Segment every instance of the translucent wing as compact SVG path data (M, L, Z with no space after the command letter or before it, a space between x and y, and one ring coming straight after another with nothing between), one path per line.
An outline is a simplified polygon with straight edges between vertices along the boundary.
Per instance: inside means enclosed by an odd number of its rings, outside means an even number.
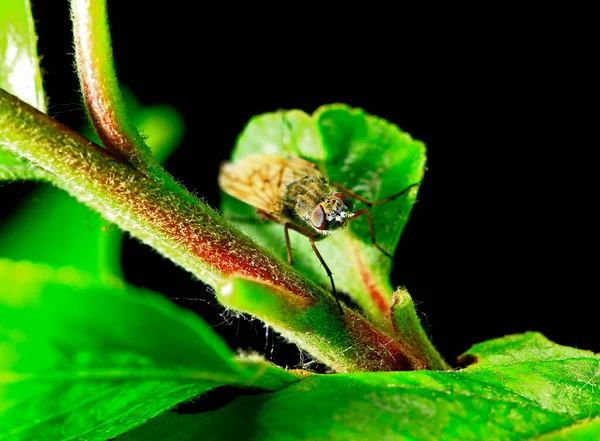
M283 197L288 185L307 176L315 177L320 180L325 180L316 165L298 157L285 158L266 155L257 155L242 158L234 162L226 162L221 167L219 177L219 184L222 190L235 198L275 216L279 216L283 210Z

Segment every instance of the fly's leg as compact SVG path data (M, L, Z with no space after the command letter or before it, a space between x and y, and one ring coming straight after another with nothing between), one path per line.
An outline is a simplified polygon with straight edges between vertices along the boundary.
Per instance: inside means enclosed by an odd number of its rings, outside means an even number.
M286 244L288 251L288 260L292 266L291 248L290 246L288 229L292 229L307 237L315 254L324 268L330 280L333 294L335 298L340 311L343 316L344 314L336 289L332 273L322 257L315 244L315 238L321 238L320 236L316 236L308 230L291 223L285 223L284 228L286 239Z
M305 236L309 239L312 248L317 257L324 268L330 280L332 288L332 292L335 298L342 315L344 314L336 289L332 273L322 257L315 244L315 238L321 236L316 236L309 230L296 225L292 223L286 222L284 225L284 233L286 242L286 246L289 264L293 267L293 261L289 236L289 228ZM277 221L273 216L259 209L258 213L270 220Z
M332 288L333 293L339 308L342 315L344 314L341 304L339 300L335 286L333 277L331 272L329 268L322 257L316 246L314 237L309 237L310 243L312 247L320 262L324 268L330 280Z
M357 212L352 213L349 219L352 220L364 214L367 216L369 227L372 244L390 259L393 259L392 255L386 251L383 247L376 242L374 231L374 227L373 227L371 215L367 208L362 209L355 211Z
M383 199L373 202L368 201L357 194L339 184L331 182L331 184L338 188L348 195L358 200L368 206L373 207L393 200L403 195L407 192L412 188L421 184L421 182L411 184L398 193Z
M293 265L293 260L289 236L289 231L290 225L291 224L288 223L284 224L284 232L286 244L287 254L288 258L288 262L292 267Z
M291 228L305 235L307 233L299 230L294 224L287 222L283 225L284 227L284 231L288 261L291 267L293 264L293 260L290 241L289 236L289 229ZM257 209L258 214L265 219L278 223L278 219L261 209Z
M411 184L398 193L383 199L373 202L368 201L350 190L336 183L330 183L348 195L358 200L368 206L373 207L393 200L405 194L412 188L421 184L420 182ZM393 256L376 242L371 214L366 207L362 209L358 210L350 215L349 220L352 220L364 214L367 216L369 227L372 244L391 260Z

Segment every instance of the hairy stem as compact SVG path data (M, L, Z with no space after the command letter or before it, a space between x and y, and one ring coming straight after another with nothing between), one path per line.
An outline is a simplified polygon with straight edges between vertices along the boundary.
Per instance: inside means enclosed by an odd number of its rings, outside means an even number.
M104 147L125 158L143 173L150 169L155 176L161 170L156 163L149 148L134 126L129 123L123 97L119 88L113 61L111 41L108 24L105 0L71 0L71 10L77 69L84 101L90 120Z

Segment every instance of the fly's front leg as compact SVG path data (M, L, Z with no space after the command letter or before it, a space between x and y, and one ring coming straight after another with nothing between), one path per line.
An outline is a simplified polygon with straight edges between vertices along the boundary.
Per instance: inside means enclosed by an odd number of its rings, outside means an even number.
M324 268L330 280L332 288L332 291L337 302L339 308L342 315L344 314L341 304L338 297L333 278L332 273L322 257L315 244L315 236L309 238L309 240L314 252L318 258L320 262Z
M376 242L372 220L371 215L367 208L363 208L351 214L349 218L351 220L355 219L360 216L364 214L367 216L369 227L372 244L390 259L393 259L392 255L386 251L383 247Z
M339 184L332 182L331 184L338 188L348 195L358 200L368 206L373 207L393 200L407 193L412 188L421 184L420 182L411 184L398 193L383 199L373 202L368 201L354 192L346 188ZM349 216L349 220L352 220L364 214L367 216L369 227L372 244L384 254L391 259L393 258L391 254L386 251L383 247L376 242L371 214L366 207L353 213Z
M290 242L289 235L289 233L290 223L285 223L284 226L284 232L286 244L287 254L288 258L288 262L292 267L293 265L293 261Z

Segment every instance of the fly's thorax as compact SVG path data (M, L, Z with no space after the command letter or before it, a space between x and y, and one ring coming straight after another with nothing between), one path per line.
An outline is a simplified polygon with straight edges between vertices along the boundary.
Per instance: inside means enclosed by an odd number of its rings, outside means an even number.
M322 181L312 177L305 177L288 185L284 197L284 206L289 215L304 220L309 220L312 212L316 206L326 198L327 190L326 184Z

